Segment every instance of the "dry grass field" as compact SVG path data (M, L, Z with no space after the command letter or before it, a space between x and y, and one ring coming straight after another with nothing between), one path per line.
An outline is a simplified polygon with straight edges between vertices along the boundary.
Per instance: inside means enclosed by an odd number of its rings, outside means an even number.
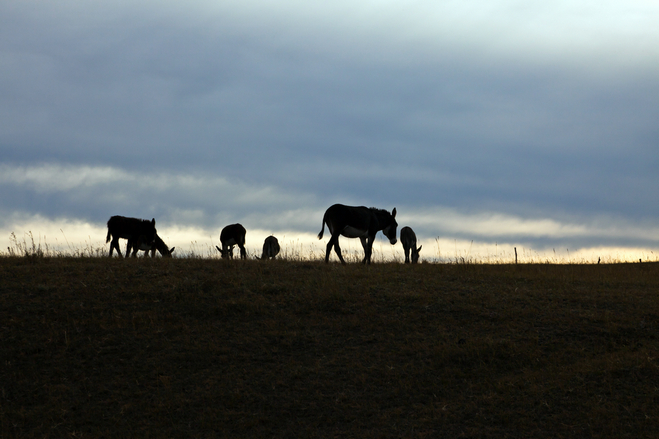
M0 437L190 437L519 438L654 438L659 437L659 263L590 265L424 264L413 266L394 263L338 265L312 261L227 261L212 259L127 259L91 257L47 257L29 256L0 256Z

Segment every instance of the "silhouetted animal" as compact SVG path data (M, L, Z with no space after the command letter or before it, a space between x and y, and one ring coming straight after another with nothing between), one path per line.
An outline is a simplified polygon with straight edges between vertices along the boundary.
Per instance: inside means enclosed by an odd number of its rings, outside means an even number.
M139 243L135 240L129 238L126 251L126 257L130 252L131 248L133 249L132 256L135 257L138 251L145 251L145 258L151 250L151 257L155 257L156 249L164 258L171 258L174 251L176 247L169 248L160 237L156 234L153 244L149 246L148 244L144 243Z
M120 257L121 255L118 242L120 238L134 241L139 246L145 245L152 246L157 232L155 226L155 219L152 219L151 221L120 216L113 216L107 221L108 232L106 238L106 244L112 238L109 255L111 257L115 248Z
M276 237L272 236L268 236L264 242L261 259L267 259L272 258L274 259L280 251L280 246Z
M419 253L421 250L422 246L416 248L417 241L416 236L414 232L411 228L406 226L401 229L400 234L400 240L403 246L404 251L405 255L405 263L410 263L410 249L411 251L411 263L417 263L419 259Z
M220 237L222 248L216 246L216 249L221 253L222 257L232 259L233 257L233 246L237 244L240 249L240 255L241 259L247 259L247 254L244 246L245 244L245 240L246 230L242 225L237 223L224 227L221 232Z
M397 243L396 236L397 223L395 219L396 213L395 207L391 214L385 210L372 207L368 208L363 206L357 207L347 206L340 204L335 204L327 209L324 215L321 231L318 235L318 239L322 239L326 223L332 236L327 244L325 261L327 264L333 246L341 264L345 264L338 242L339 234L349 238L360 238L365 254L362 263L370 264L373 242L378 231L382 231L392 245Z

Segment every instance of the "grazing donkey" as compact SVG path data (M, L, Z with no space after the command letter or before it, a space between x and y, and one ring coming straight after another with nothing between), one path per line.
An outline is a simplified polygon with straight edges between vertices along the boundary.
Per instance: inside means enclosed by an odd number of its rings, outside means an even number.
M171 258L174 251L176 247L169 248L161 238L156 234L155 239L152 245L149 245L145 243L140 243L136 240L129 238L126 251L126 257L130 252L131 248L133 249L132 256L136 257L138 251L145 251L145 258L151 250L151 257L155 257L156 249L164 258Z
M419 253L421 250L422 246L416 248L417 241L416 236L414 232L411 228L406 226L401 229L400 234L400 240L403 246L405 255L405 263L410 263L410 249L411 251L411 263L418 263L419 257Z
M280 251L280 246L278 242L277 238L271 235L265 239L263 247L261 259L267 259L271 258L274 259Z
M221 232L220 237L222 248L216 246L216 248L221 254L223 258L233 259L233 250L235 244L240 248L240 255L241 259L247 259L247 254L244 246L245 244L245 240L246 230L242 225L237 223L224 227Z
M109 255L111 257L115 248L120 257L121 255L118 242L120 238L132 240L139 246L145 245L149 246L153 245L156 234L155 219L152 219L151 221L120 216L113 216L107 221L108 232L106 238L106 243L112 239ZM126 256L128 258L128 250Z
M327 209L324 215L321 231L318 235L318 239L322 239L326 223L332 236L327 244L325 261L327 264L333 246L341 264L345 264L338 241L340 235L350 238L360 238L365 254L362 263L370 264L373 242L378 231L382 231L389 240L392 245L397 244L396 235L397 223L395 219L396 213L395 207L391 214L385 210L374 208L345 206L341 204L335 204Z

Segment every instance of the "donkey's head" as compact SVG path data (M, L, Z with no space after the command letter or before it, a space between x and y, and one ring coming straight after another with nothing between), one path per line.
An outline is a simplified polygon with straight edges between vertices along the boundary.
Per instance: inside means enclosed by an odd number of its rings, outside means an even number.
M176 247L171 247L173 248L169 249L165 246L164 248L158 250L161 252L162 257L167 258L172 258L172 253L174 252L175 248Z
M223 259L230 258L228 259L233 259L233 253L234 245L230 245L232 246L228 246L225 248L221 248L217 245L216 248L221 254L221 258Z
M411 252L411 262L414 263L418 263L419 257L419 252L421 251L422 247L422 246L417 247L419 248L412 247Z
M387 225L383 228L382 232L389 240L392 245L396 244L397 240L396 237L398 224L395 219L396 213L396 208L394 208L391 214L387 213L389 221Z

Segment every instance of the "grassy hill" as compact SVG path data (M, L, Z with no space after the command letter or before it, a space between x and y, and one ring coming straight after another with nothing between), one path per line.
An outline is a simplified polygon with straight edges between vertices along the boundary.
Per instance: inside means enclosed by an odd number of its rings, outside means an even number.
M659 426L659 264L567 265L400 264L348 265L284 261L228 261L205 259L140 259L17 257L0 257L0 437L462 437L466 438L657 437Z

